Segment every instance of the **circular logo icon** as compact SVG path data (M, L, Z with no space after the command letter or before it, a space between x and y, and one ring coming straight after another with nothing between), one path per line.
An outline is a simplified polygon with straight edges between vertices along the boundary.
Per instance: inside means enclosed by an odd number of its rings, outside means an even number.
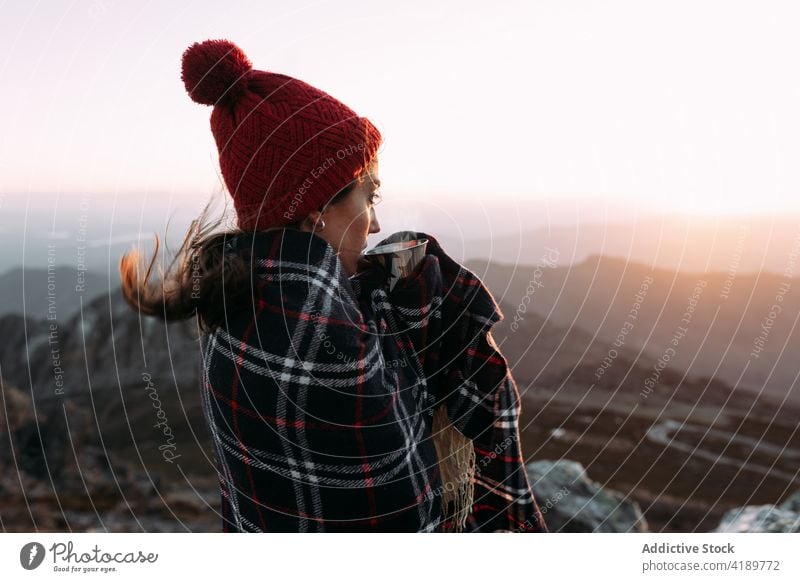
M27 570L32 570L38 567L44 559L45 555L45 549L43 545L37 542L29 542L23 546L20 552L20 562L23 568Z

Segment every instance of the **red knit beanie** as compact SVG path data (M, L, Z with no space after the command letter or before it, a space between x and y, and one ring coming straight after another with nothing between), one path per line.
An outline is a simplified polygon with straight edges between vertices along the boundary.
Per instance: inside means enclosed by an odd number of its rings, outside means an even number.
M182 56L182 80L191 98L198 103L212 105L211 127L219 152L220 168L227 187L233 198L239 228L243 230L261 230L299 220L321 207L359 175L375 157L382 138L380 133L372 123L326 93L300 80L281 74L252 69L251 62L241 49L227 40L208 40L188 47Z

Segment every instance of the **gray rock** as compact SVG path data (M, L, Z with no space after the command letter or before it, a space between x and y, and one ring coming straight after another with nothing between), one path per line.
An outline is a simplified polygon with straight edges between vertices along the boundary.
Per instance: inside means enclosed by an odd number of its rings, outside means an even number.
M647 523L637 503L625 499L621 493L605 489L588 478L584 468L580 463L568 460L547 461L543 460L527 464L528 476L536 499L542 511L546 525L551 532L648 532Z
M795 492L781 504L780 503L779 508L784 510L791 511L796 513L800 513L800 490Z
M715 532L743 532L766 533L774 532L793 533L800 533L800 514L768 504L757 506L748 506L730 509L723 517Z
M32 392L38 404L46 400L89 396L89 392L115 392L131 387L140 388L144 385L143 374L148 373L156 385L169 386L179 379L183 385L197 386L200 380L200 347L196 320L192 319L166 324L153 317L139 315L124 300L120 287L85 303L81 312L57 321L33 320L12 314L0 318L0 365L4 380ZM56 375L60 376L57 386Z

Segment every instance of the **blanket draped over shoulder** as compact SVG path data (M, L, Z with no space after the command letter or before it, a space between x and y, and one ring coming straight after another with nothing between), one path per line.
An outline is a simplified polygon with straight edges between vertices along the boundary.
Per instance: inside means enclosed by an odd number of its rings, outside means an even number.
M363 531L429 532L450 530L452 524L444 518L443 493L448 485L442 482L431 433L434 411L443 403L453 426L473 442L476 458L472 507L465 531L547 532L545 524L527 480L519 440L519 394L506 362L491 337L490 327L503 317L490 293L477 277L449 257L430 234L416 233L429 240L428 253L412 277L399 281L390 292L379 272L369 269L349 278L332 246L315 234L289 229L273 229L231 237L226 252L244 253L253 263L253 302L227 314L226 324L204 337L202 394L204 410L214 446L221 491L223 531L282 532Z

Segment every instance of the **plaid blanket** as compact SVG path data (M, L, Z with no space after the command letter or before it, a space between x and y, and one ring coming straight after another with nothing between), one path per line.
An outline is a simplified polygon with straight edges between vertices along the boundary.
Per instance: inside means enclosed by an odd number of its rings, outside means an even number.
M519 393L488 329L503 317L493 298L476 276L448 257L431 235L417 234L429 239L428 254L413 277L399 282L390 292L380 271L371 268L349 279L332 247L319 236L291 229L275 229L230 238L229 251L251 256L253 271L253 304L228 314L227 325L204 338L202 391L204 410L214 444L221 490L223 531L321 532L326 531L448 531L449 525L442 517L442 494L449 485L441 481L431 433L433 410L444 401L453 425L474 442L477 459L474 502L467 531L547 531L527 481L518 436Z

